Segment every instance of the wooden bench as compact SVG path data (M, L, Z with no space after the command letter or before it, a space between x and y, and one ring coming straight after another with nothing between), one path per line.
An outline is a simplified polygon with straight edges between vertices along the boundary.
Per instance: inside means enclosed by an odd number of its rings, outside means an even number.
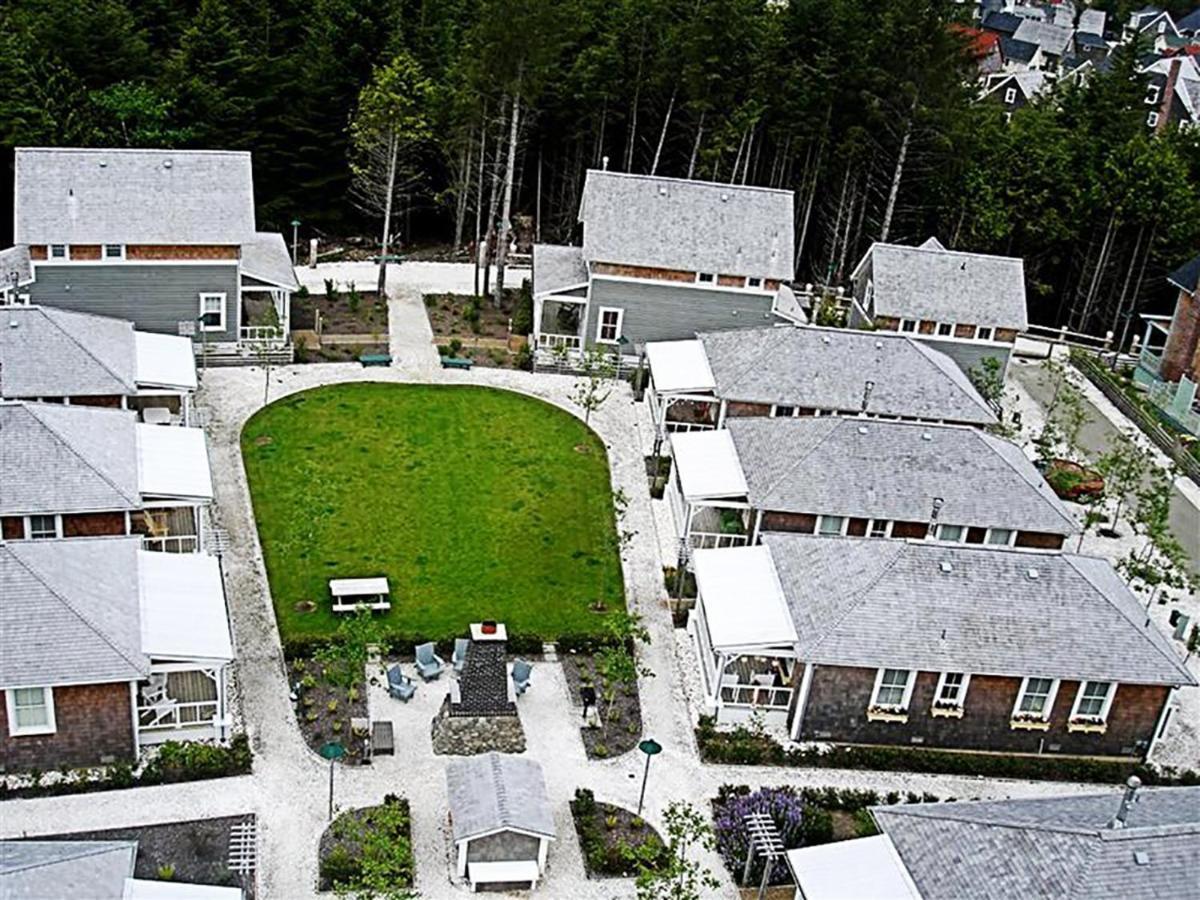
M480 884L517 883L529 883L531 890L535 888L540 875L537 860L514 860L507 861L469 862L467 872L472 891L477 892Z
M386 353L378 353L376 354L363 354L359 356L359 362L363 367L382 366L386 367L392 365L392 358L390 354Z
M328 584L333 600L332 611L337 612L352 612L361 606L374 610L390 610L388 597L390 590L387 579L382 576L372 578L353 578L331 579Z
M392 721L385 721L372 722L371 737L371 747L372 755L394 755L394 734Z
M474 364L472 359L446 356L441 358L441 364L442 368L451 369L457 369L470 370Z

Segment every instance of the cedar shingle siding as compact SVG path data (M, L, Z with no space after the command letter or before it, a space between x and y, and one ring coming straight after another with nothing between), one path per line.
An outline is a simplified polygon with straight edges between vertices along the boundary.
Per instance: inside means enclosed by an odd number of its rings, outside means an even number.
M63 537L75 537L109 535L125 535L125 512L112 512L84 513L62 515Z
M121 760L133 761L134 744L130 688L127 682L58 687L53 690L56 725L56 733L15 737L9 735L6 703L0 701L0 769L7 771L35 769L47 770L63 766L77 767L98 765Z
M239 259L241 248L237 245L156 245L132 244L125 247L126 258L130 260L230 260Z

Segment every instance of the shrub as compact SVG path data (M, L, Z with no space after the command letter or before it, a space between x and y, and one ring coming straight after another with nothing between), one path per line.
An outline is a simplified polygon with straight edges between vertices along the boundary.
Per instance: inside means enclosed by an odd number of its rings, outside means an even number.
M444 344L440 344L436 347L439 356L447 356L451 355L451 352L449 346Z
M517 293L516 303L512 314L511 329L514 334L525 336L531 334L533 330L533 307L532 292L530 281L526 279Z
M575 809L577 814L581 816L589 815L594 812L596 804L593 790L582 788L578 788L575 792Z
M351 312L357 314L361 305L362 297L354 282L350 282L348 286L348 305Z
M325 293L327 299L331 302L335 301L338 296L335 280L331 279L324 279Z
M156 876L158 880L166 881L170 881L174 880L176 872L176 868L173 864L167 863L157 867Z
M307 299L310 295L309 288L305 285L301 285L295 293L295 297L298 299Z
M531 371L533 367L533 355L532 351L527 343L522 343L515 354L513 362L515 368L527 371Z
M330 886L350 885L362 876L362 864L360 860L354 858L345 846L338 845L333 847L330 852L320 861L320 877L323 883Z
M228 747L207 743L169 741L160 746L158 754L146 767L138 781L143 784L171 783L244 774L249 773L251 766L251 753L247 736L243 733L234 736Z
M462 349L463 345L461 340L457 338L452 338L449 343L449 352L451 356L458 356Z

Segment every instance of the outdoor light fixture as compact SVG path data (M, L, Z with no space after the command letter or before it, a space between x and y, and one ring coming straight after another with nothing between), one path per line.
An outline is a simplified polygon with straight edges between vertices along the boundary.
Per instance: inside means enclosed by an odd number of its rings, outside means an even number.
M643 782L639 798L637 813L637 817L641 816L646 788L649 767L651 758L656 755L662 752L663 747L651 737L640 742L638 746L641 751L646 755L646 762L643 777Z
M343 757L346 751L343 745L336 741L331 741L322 745L319 749L319 754L330 762L328 817L332 822L333 814L334 767L335 761Z

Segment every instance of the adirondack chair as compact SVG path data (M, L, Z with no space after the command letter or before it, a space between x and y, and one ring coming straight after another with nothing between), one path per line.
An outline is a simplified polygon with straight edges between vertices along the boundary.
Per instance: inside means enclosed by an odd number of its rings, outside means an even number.
M407 703L415 695L416 686L411 679L403 674L399 665L394 665L387 670L388 690L390 696Z
M440 676L445 666L444 661L436 655L434 643L430 642L415 647L416 666L421 677L426 681L434 680Z
M460 638L455 640L455 645L452 657L452 666L455 673L460 673L465 665L467 651L470 644L470 639Z
M530 663L521 659L517 659L513 664L511 676L513 681L515 690L518 695L523 694L529 688L532 666Z

